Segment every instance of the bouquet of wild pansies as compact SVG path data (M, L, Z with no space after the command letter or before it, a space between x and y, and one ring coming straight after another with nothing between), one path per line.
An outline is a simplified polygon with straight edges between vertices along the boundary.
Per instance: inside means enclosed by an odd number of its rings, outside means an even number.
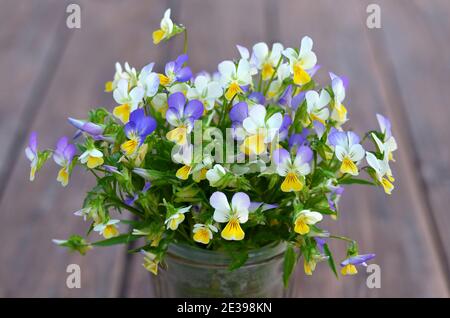
M374 257L374 254L359 254L357 244L351 239L331 234L319 224L326 216L336 220L339 215L338 202L346 184L380 185L388 195L393 189L393 178L389 164L397 147L388 118L377 115L379 130L370 131L362 137L344 128L348 115L344 103L347 80L330 72L330 84L319 89L313 78L318 68L311 38L303 37L299 48L285 48L277 42L270 48L264 43L255 44L251 53L246 48L239 46L240 59L221 62L215 74L203 72L194 75L188 65L187 44L185 35L185 53L167 63L162 73L154 73L154 64L150 63L138 71L127 63L123 67L117 62L113 81L107 83L105 91L112 92L116 103L111 112L105 108L92 109L85 120L69 118L69 122L78 129L73 140L62 136L54 150L38 151L36 134L32 133L26 154L31 162L30 180L50 156L61 167L56 178L63 186L67 185L74 167L80 166L96 176L96 185L87 194L82 208L75 213L89 223L88 237L95 231L105 238L100 240L74 235L67 240L54 240L57 244L84 253L95 247L138 241L134 250L143 254L145 268L156 274L159 266L164 266L164 257L170 243L187 244L232 255L235 268L244 264L249 251L276 242L286 242L284 274L286 282L298 259L302 256L306 275L311 275L318 262L326 261L336 275L337 270L327 241L338 238L348 244L347 254L341 265L342 275L355 274L359 265ZM168 9L158 30L153 33L154 43L169 39L179 33L186 33L185 27L173 23Z

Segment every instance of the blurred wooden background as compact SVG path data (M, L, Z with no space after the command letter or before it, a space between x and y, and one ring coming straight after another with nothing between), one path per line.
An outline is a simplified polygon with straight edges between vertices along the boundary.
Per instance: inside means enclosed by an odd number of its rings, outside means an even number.
M59 136L73 134L73 129L65 122L68 115L82 119L92 106L114 107L112 96L103 92L103 83L113 77L115 61L128 61L138 68L153 60L161 65L181 52L182 38L157 47L151 44L151 32L156 28L165 9L171 6L174 19L188 27L190 65L194 71L214 71L221 60L237 57L236 43L249 47L259 41L280 41L286 46L298 47L302 35L311 35L322 69L318 77L326 80L328 70L350 77L350 86L346 103L350 112L350 126L358 132L377 127L375 113L379 112L391 117L399 148L393 168L397 186L392 196L386 196L381 189L354 187L346 192L341 206L342 216L338 222L328 222L331 231L357 239L362 253L375 251L381 270L381 289L367 289L365 282L367 275L362 269L356 277L335 279L325 264L320 264L313 277L305 277L300 266L293 283L298 297L449 297L450 222L450 153L449 103L450 97L450 4L449 0L340 1L238 0L130 1L108 0L70 1L81 5L82 27L78 30L70 30L65 26L67 2L58 0L0 0L0 111L0 297L116 297L151 297L148 273L141 267L141 256L126 254L126 246L94 250L84 257L66 252L50 243L52 238L64 238L73 233L84 233L87 225L72 213L80 208L84 193L94 181L77 170L66 190L56 182L56 169L51 162L39 174L34 183L28 182L29 164L23 153L30 130L38 130L41 147L53 146ZM82 289L66 288L66 266L72 263L81 265ZM366 7L373 1L381 6L382 29L368 29ZM338 251L336 258L343 257L343 246L337 242L332 247Z

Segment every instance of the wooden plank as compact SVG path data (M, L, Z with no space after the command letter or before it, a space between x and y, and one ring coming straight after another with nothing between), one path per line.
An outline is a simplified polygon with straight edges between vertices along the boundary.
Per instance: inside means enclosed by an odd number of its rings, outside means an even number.
M34 183L27 182L29 164L22 154L25 144L15 144L21 151L0 207L0 239L3 243L0 253L0 296L9 297L39 296L46 297L101 296L105 297L116 296L120 294L125 256L125 247L96 249L84 257L64 251L51 242L51 238L64 238L73 233L85 233L87 225L71 213L80 207L85 193L93 184L93 180L78 168L65 192L55 180L57 170L51 162L40 173ZM158 53L151 45L151 31L158 22L166 4L159 1L146 2L136 1L87 1L80 1L82 12L82 29L70 31L73 35L53 79L49 83L50 87L42 107L30 128L40 132L40 147L53 146L59 136L73 134L73 129L66 122L67 116L83 118L92 106L114 107L112 95L103 93L104 82L113 77L115 61L124 62L124 58L138 67L158 58ZM67 289L66 284L66 268L67 264L79 264L81 268L81 289ZM92 240L99 239L97 235L93 233Z
M450 204L450 171L448 162L450 161L450 129L448 123L448 107L447 102L450 98L450 92L447 87L450 80L450 45L448 39L450 28L448 17L450 13L450 2L435 0L428 2L416 1L412 3L403 1L385 1L380 3L383 14L383 33L371 37L375 49L380 47L379 42L386 42L386 49L378 51L377 57L387 60L388 66L383 72L386 79L387 94L392 94L389 90L394 91L400 97L395 101L398 106L398 117L407 122L408 132L412 151L410 155L414 160L414 171L422 185L422 196L427 206L426 217L435 235L435 242L439 249L441 258L446 274L446 282L450 282L450 234L447 230L450 226L450 216L447 209Z
M48 0L38 2L19 2L12 0L2 1L2 8L0 12L0 68L8 74L0 78L0 143L2 150L0 154L0 199L9 177L11 168L19 151L15 145L24 140L27 130L27 124L38 110L49 78L53 72L66 42L66 33L57 31L62 24L65 10L64 1Z
M236 43L250 48L253 44L263 40L268 28L264 20L268 1L263 2L256 0L246 1L232 0L224 2L216 0L212 1L186 0L178 3L177 7L172 7L176 21L187 26L189 35L189 65L194 73L204 70L211 72L217 71L217 64L223 60L237 58L239 54L236 48ZM131 265L127 276L130 283L124 296L133 297L146 297L151 296L152 290L148 273L141 267L142 259L134 256L131 260ZM175 50L170 56L175 57L181 50Z
M381 289L368 289L365 284L366 276L363 272L354 278L343 278L338 281L334 280L325 264L318 266L316 275L309 277L298 275L296 283L296 296L343 297L416 297L447 296L446 280L427 219L426 206L421 198L421 189L416 176L416 169L408 151L407 131L394 110L398 106L385 93L384 78L377 71L380 66L366 37L366 7L355 1L340 2L338 7L334 1L320 0L311 3L279 1L281 30L280 39L287 45L298 46L302 35L310 35L315 41L314 49L323 68L321 78L326 78L326 71L332 71L349 77L350 83L347 100L351 120L347 128L351 128L360 133L369 129L377 128L375 113L380 112L393 118L393 130L400 145L397 155L397 164L393 165L397 187L391 197L386 197L380 189L349 187L341 205L342 217L336 224L330 225L330 230L349 236L359 241L361 252L377 252L376 262L381 268ZM341 259L345 256L338 252L336 259ZM414 27L408 33L414 34Z

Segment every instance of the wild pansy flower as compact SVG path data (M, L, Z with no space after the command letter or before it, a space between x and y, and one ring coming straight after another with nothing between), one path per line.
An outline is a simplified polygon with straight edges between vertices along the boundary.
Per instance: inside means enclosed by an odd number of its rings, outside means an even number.
M149 116L145 116L145 113L143 109L137 109L131 113L128 123L124 127L125 134L128 139L129 140L121 144L121 150L128 156L134 154L138 148L142 145L148 135L150 135L156 128L156 121L153 117Z
M266 108L261 105L255 105L249 110L247 118L243 120L242 126L246 132L247 136L240 147L241 151L247 155L254 154L260 155L267 150L267 143L271 143L282 125L282 117L281 113L276 113L266 120Z
M120 233L117 224L121 221L116 219L112 219L110 220L109 220L105 223L99 224L94 227L94 231L99 232L100 235L103 235L104 238L107 239L118 236Z
M193 162L192 164L193 154L193 145L191 144L184 144L186 145L175 147L175 152L172 157L173 161L177 163L184 165L176 171L176 177L182 180L187 180L193 168Z
M310 225L313 225L319 222L323 219L323 215L318 212L313 211L309 210L302 210L301 212L297 213L294 219L294 226L295 224L294 231L297 233L303 235L308 234L310 231Z
M114 108L113 115L120 119L124 124L128 122L129 118L131 112L137 109L139 105L142 101L145 93L144 88L137 86L129 91L129 84L127 80L120 80L116 88L113 93L113 96L116 102L121 105Z
M372 134L376 143L381 151L386 151L389 160L395 161L393 157L393 153L397 148L397 144L395 139L392 135L391 128L391 123L389 119L377 113L377 119L382 135L383 133L383 138L381 141L377 138L375 134Z
M154 65L154 63L149 63L151 64L146 65L141 71L138 78L138 83L136 84L144 89L144 97L152 97L158 92L159 84L159 76L156 72L152 72Z
M168 39L171 34L172 34L174 27L174 25L171 19L171 9L167 9L165 12L163 17L160 23L160 29L154 31L152 35L154 44L158 44L163 40Z
M33 131L30 135L28 147L26 147L25 152L25 153L27 157L30 162L30 176L29 178L32 182L35 178L35 174L37 170L38 166L39 158L39 154L37 148L37 133Z
M127 81L131 86L135 85L137 81L137 73L136 69L131 67L128 62L125 62L124 66L124 70L119 62L116 62L115 67L116 70L113 81L110 81L105 84L105 90L106 92L110 92L117 88L117 85L119 81L123 79Z
M167 229L170 229L174 231L178 228L179 224L180 224L184 221L185 217L185 215L184 214L190 210L192 206L187 206L189 207L177 208L165 221L165 222Z
M382 160L378 159L373 153L367 151L366 155L366 159L369 165L375 172L375 177L379 184L382 185L384 190L386 194L391 194L394 187L393 183L395 180L392 174L391 170L389 166L387 154L385 153Z
M275 72L277 65L280 60L283 49L282 44L278 43L274 43L270 52L266 43L261 42L254 45L250 63L255 65L261 72L262 79L266 80L270 79Z
M206 76L200 75L195 78L193 87L189 87L186 97L191 100L196 99L201 101L204 105L207 110L211 110L214 106L217 99L222 96L223 92L222 88L218 82L209 80Z
M347 109L342 103L345 98L345 93L346 79L342 78L331 72L329 74L332 81L331 86L333 94L333 98L331 102L331 105L333 109L331 116L332 119L336 121L340 126L347 121Z
M305 95L307 106L307 111L310 117L311 122L318 121L324 125L326 121L329 117L329 110L327 107L331 99L330 96L326 90L322 89L320 95L315 91L307 91Z
M347 173L356 176L359 172L357 167L357 163L365 157L365 151L359 143L360 139L356 133L350 131L346 132L337 131L335 128L331 132L328 137L328 141L334 148L335 154L338 160L342 162L340 169L341 173Z
M79 159L82 164L87 164L87 168L93 169L97 167L102 165L104 163L103 154L101 151L92 146L87 149L86 149L84 153L80 155Z
M292 134L291 135L289 138L288 144L290 149L297 148L298 148L303 145L309 145L309 142L307 138L310 132L309 131L307 128L303 128L301 132Z
M213 232L217 233L218 232L218 228L211 224L195 224L193 230L193 237L194 241L207 245L213 237Z
M178 56L176 60L168 62L165 67L165 74L159 74L160 84L164 86L168 86L172 84L176 81L177 82L185 82L191 79L192 75L191 69L182 65L187 62L188 58L188 54L183 54Z
M158 271L158 264L159 262L156 255L153 253L143 250L141 250L141 253L144 257L144 263L142 264L145 269L152 273L152 274L157 275Z
M289 129L292 123L292 119L290 115L289 114L285 114L283 117L282 123L279 129L279 141L282 141L286 139L288 135Z
M202 103L198 100L191 100L186 103L186 99L182 92L176 92L178 93L171 94L168 99L168 103L169 107L166 113L166 119L168 123L176 128L170 131L166 135L167 139L180 145L183 145L187 143L187 136L192 131L195 121L199 119L203 115L204 109Z
M62 186L66 186L68 184L71 167L72 160L76 152L76 148L73 144L69 144L67 137L61 137L58 142L55 150L53 156L54 161L62 168L58 171L57 181L61 182Z
M285 178L281 186L281 190L284 192L301 191L304 185L304 176L308 175L311 171L311 168L309 163L312 159L313 155L312 150L308 146L302 145L298 149L293 159L291 158L291 154L286 150L282 148L275 149L272 155L273 161L276 167L277 174Z
M306 71L313 69L317 62L317 58L315 54L312 50L313 42L311 38L307 36L302 38L300 48L298 52L291 48L287 48L283 53L289 60L290 64L291 72L294 75L293 80L295 84L299 85L303 85L311 81L311 75Z
M375 258L375 254L365 254L361 255L358 255L350 257L346 259L340 264L342 268L341 270L341 274L345 276L346 275L353 275L357 274L357 270L356 265L358 265L367 266L366 262L374 258Z
M225 194L221 192L214 192L210 198L210 204L215 209L213 218L216 222L223 223L227 223L227 224L220 234L226 240L242 240L246 235L239 224L247 223L250 205L250 199L248 195L242 192L238 192L234 194L230 205Z
M218 68L221 78L221 82L225 90L225 96L227 100L231 100L235 95L243 93L242 87L252 84L252 77L250 69L250 65L248 61L244 59L241 59L236 66L232 61L224 61L219 64Z

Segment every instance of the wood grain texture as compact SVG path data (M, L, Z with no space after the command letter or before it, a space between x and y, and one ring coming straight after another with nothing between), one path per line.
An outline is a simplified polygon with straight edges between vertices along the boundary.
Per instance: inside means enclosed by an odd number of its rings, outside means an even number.
M366 275L363 270L355 279L342 278L339 282L334 282L325 265L320 265L317 273L312 277L297 276L298 296L302 296L401 297L448 296L444 273L427 219L426 206L420 196L421 189L415 177L416 171L406 148L400 147L397 156L397 164L393 166L397 187L391 197L386 196L381 189L349 187L341 205L342 217L336 224L330 225L330 231L341 233L357 240L360 244L361 253L374 252L378 254L375 262L381 266L382 289L368 289L365 284ZM315 51L318 55L319 62L323 67L321 79L329 71L348 76L350 81L346 105L350 113L350 122L346 127L360 133L369 129L377 129L375 114L377 112L393 117L394 132L400 145L407 144L405 128L401 118L395 118L396 113L391 110L400 106L393 103L385 94L384 79L378 71L380 67L367 38L366 17L366 7L355 1L345 1L336 6L333 1L322 0L308 3L280 1L281 32L280 40L287 45L298 46L302 36L308 34L315 40ZM345 256L338 253L336 259L341 259ZM432 273L432 275L421 275L417 273Z
M383 64L382 75L385 79L386 91L390 98L398 107L394 110L398 119L407 130L406 135L410 139L407 145L408 155L413 161L414 174L422 186L420 195L427 207L426 217L435 238L435 245L443 252L439 254L446 273L446 281L450 283L450 234L448 230L450 226L450 216L448 209L450 202L450 145L449 108L450 92L448 88L450 81L450 43L448 39L450 28L448 17L450 13L450 2L434 0L429 2L419 1L408 2L404 1L384 1L380 3L383 14L383 25L381 34L369 34L378 58Z
M19 151L15 144L23 142L28 130L28 124L39 110L48 85L48 81L54 72L66 43L67 33L58 31L62 24L64 16L64 1L46 0L38 2L6 0L1 2L0 19L0 68L4 74L0 79L0 146L2 150L0 154L0 199L4 190Z
M0 296L65 297L77 296L94 297L105 297L118 296L122 287L122 277L126 252L124 246L96 250L84 257L68 253L51 242L51 238L65 238L74 233L83 234L89 226L72 213L81 207L84 194L93 184L93 180L80 169L76 169L72 181L65 190L55 181L57 169L50 161L33 183L27 182L29 164L21 152L0 206L0 238L4 245L0 250ZM66 122L67 115L83 119L91 107L97 106L114 107L112 95L103 93L104 83L114 75L114 63L125 58L132 64L140 67L157 58L157 53L151 46L151 30L157 25L166 3L131 1L82 1L81 5L82 11L82 27L74 32L57 71L49 84L48 93L37 116L31 124L31 129L40 132L40 147L52 147L61 135L71 135L75 131ZM66 266L72 263L79 264L81 268L81 289L67 289L66 284ZM101 238L94 232L91 239L96 240ZM24 149L25 144L16 144L20 149Z
M349 77L350 85L346 99L351 121L346 127L360 133L377 127L375 113L380 112L391 118L395 135L400 146L393 168L397 186L392 196L386 196L381 189L349 186L341 204L342 217L336 222L327 219L323 225L335 233L349 236L359 241L361 253L375 252L381 269L381 289L367 289L365 282L367 275L362 269L356 277L335 279L325 263L318 265L314 277L305 277L301 263L291 284L295 297L448 297L450 246L450 218L447 209L450 203L450 130L447 125L450 75L450 45L448 40L450 4L447 0L379 1L382 15L382 30L369 30L366 26L366 6L370 1L349 0L336 2L331 0L303 1L277 0L211 0L95 1L81 0L82 28L76 31L65 28L65 2L48 0L36 2L5 0L0 4L0 69L13 70L0 79L0 238L3 245L0 251L0 297L153 297L149 274L141 267L142 259L139 255L127 255L125 246L94 250L85 257L69 253L51 244L51 238L64 238L73 233L83 234L88 226L72 214L81 204L85 193L95 181L78 168L66 190L56 182L57 167L50 161L33 183L28 182L29 163L23 155L26 134L33 129L39 132L41 148L52 146L61 135L72 135L73 129L65 123L67 116L83 118L90 108L100 106L111 108L115 105L110 94L102 93L104 82L113 77L115 61L128 61L138 68L154 60L158 71L181 52L182 36L156 47L151 42L151 35L166 8L171 7L175 21L185 24L189 31L189 64L194 72L215 71L220 60L238 58L236 43L250 48L256 42L281 42L286 46L297 47L303 35L311 36L322 69L316 77L323 83L328 83L328 70ZM71 290L66 287L66 266L73 263L81 265L82 288ZM331 242L337 262L344 258L345 246L339 242ZM100 238L93 233L92 240Z

